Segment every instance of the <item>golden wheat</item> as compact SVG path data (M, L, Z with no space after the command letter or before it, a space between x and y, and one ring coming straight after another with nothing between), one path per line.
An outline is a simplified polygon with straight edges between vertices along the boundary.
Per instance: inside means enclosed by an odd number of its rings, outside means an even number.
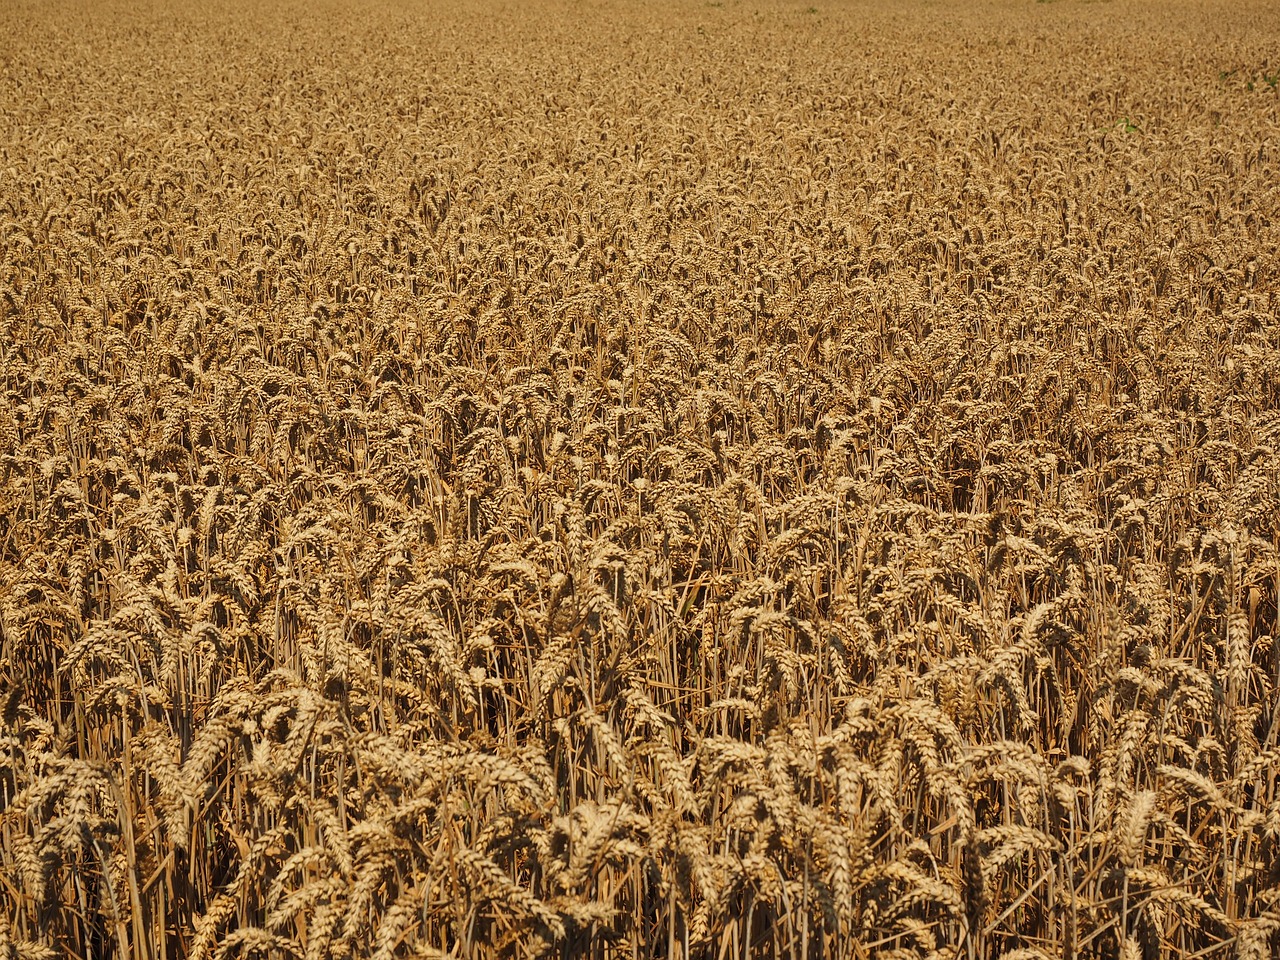
M0 400L0 957L13 958L645 957L1260 958L1280 953L1280 646L1280 210L1277 9L1259 0L984 2L538 0L524 7L347 0L80 5L19 1L0 16Z

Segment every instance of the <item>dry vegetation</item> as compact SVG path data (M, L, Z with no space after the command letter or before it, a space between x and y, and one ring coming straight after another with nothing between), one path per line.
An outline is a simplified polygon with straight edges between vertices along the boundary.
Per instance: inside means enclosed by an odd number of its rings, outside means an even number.
M1280 950L1280 650L1275 644L1280 573L1280 9L1271 3L771 2L360 3L84 6L7 1L0 16L0 958L656 957L1265 958Z

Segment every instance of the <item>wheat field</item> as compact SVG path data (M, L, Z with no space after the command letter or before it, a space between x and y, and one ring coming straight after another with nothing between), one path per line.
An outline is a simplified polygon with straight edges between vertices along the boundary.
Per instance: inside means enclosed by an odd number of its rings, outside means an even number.
M852 958L1265 960L1280 953L1280 111L1280 7L1268 0L958 0L531 0L215 0L205 3L0 2L0 718L0 960L298 958Z

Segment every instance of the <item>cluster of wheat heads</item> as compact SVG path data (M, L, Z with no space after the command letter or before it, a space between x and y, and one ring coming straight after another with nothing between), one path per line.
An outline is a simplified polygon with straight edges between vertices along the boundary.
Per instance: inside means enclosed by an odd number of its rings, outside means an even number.
M1280 720L1275 707L1280 536L1280 195L1276 9L1266 4L895 3L580 3L442 8L338 4L0 8L0 433L0 958L455 957L1268 957L1280 948Z

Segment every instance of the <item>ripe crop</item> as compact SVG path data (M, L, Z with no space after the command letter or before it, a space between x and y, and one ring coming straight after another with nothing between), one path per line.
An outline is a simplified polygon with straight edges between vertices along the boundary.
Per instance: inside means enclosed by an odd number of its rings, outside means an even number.
M658 957L1267 958L1280 952L1280 648L1280 91L1280 8L1268 2L809 0L553 0L428 4L412 0L10 3L0 13L0 400L0 958Z

